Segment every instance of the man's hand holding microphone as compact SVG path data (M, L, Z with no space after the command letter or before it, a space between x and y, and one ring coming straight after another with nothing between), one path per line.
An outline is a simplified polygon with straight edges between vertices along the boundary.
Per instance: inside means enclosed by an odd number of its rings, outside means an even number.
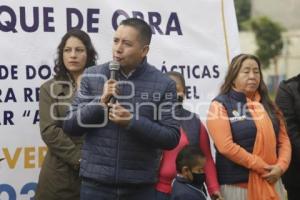
M107 105L109 109L109 120L118 125L123 126L121 127L126 127L129 125L130 121L133 116L129 111L120 104L117 101L115 97L120 94L117 81L118 79L118 73L120 68L120 64L116 61L112 61L109 65L110 74L110 78L104 85L103 91L102 95L100 99L100 103Z

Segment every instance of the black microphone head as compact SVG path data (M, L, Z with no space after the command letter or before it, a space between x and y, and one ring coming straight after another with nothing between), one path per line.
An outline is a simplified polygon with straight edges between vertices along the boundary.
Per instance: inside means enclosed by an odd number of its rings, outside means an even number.
M114 60L110 62L109 65L109 70L112 71L118 71L120 69L120 65L116 60L115 62Z

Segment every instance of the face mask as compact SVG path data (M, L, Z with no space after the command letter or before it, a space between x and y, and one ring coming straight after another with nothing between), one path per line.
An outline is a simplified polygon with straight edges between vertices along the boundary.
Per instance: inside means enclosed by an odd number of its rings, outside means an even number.
M176 109L178 109L179 112L178 113L179 117L181 117L183 113L182 114L183 108L182 104L183 102L183 97L181 96L177 96L177 100Z
M183 103L184 98L181 96L177 96L177 102L182 103Z
M200 187L201 189L203 185L205 180L205 173L193 173L192 171L193 178L192 185L193 185L199 188Z

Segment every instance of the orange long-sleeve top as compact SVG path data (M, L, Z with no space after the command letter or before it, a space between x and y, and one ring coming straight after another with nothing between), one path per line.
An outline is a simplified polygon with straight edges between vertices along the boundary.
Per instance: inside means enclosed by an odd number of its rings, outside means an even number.
M261 158L260 156L252 154L248 152L238 144L233 141L232 134L227 112L224 106L220 103L216 101L213 101L210 106L207 121L207 127L210 134L213 140L218 151L230 160L244 167L254 171L260 174L264 174L265 172L264 168L271 164L275 164L279 165L283 172L285 172L290 162L291 154L291 147L290 143L283 120L280 120L280 127L279 134L277 142L278 152L277 163L268 163ZM247 98L247 105L251 114L253 118L257 118L258 120L254 120L258 131L262 131L265 126L266 120L259 120L260 114L261 110L258 111L257 107L252 104L252 100ZM265 145L268 145L268 141L266 141ZM255 102L258 104L263 105L257 102Z

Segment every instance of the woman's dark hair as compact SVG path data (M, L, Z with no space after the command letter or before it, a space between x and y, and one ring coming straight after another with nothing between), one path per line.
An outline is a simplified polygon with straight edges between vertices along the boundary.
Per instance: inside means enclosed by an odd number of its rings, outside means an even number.
M63 54L65 45L67 40L71 37L75 37L79 39L84 45L86 49L87 55L86 67L88 67L92 66L96 64L97 57L97 53L93 46L93 45L89 36L87 33L81 30L77 29L73 29L69 31L62 37L62 38L60 43L57 48L57 57L55 61L54 72L55 70L55 78L61 77L63 78L67 78L69 73L64 64L63 59Z
M169 77L173 77L177 80L179 81L182 86L184 90L184 93L186 93L186 87L185 80L182 74L178 72L172 71L168 72L165 74L169 76Z
M185 166L186 166L190 169L191 169L197 165L197 158L205 158L204 154L203 153L200 149L200 147L187 145L187 146L182 149L178 154L176 158L176 169L178 173L181 173L182 168Z
M232 89L234 82L234 81L238 75L243 63L246 59L250 59L254 60L258 64L260 76L260 81L258 89L258 91L261 97L261 102L272 120L278 120L282 116L279 110L275 104L272 101L269 96L267 87L263 79L263 77L260 60L255 56L250 54L239 54L233 58L229 66L227 73L225 77L225 80L221 87L220 92L220 94L226 94Z

